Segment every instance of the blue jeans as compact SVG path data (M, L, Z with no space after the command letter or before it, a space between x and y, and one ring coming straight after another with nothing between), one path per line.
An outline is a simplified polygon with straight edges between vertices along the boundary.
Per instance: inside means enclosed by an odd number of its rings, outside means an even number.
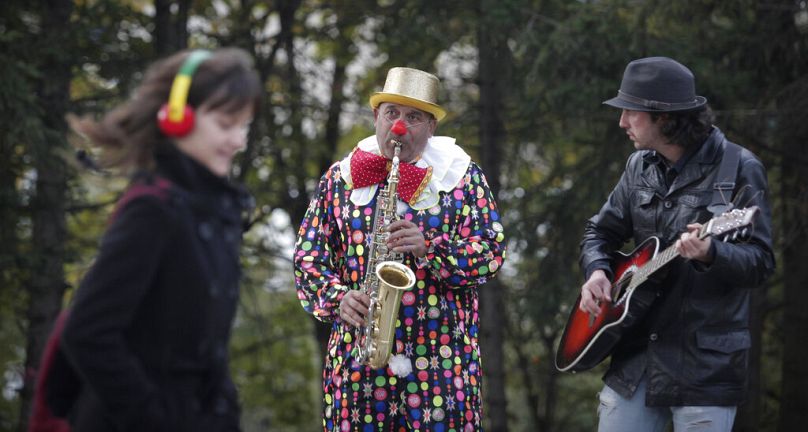
M598 415L599 419L598 432L664 432L668 424L672 421L674 432L731 432L737 407L733 406L688 406L666 407L645 407L645 397L646 381L644 377L631 399L626 399L607 386L599 393L600 403L598 409Z

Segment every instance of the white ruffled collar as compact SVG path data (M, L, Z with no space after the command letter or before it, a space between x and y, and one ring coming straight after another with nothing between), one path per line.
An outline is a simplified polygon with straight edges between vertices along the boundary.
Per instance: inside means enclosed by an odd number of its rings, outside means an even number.
M429 182L412 206L414 210L425 210L438 204L440 192L447 192L455 188L467 171L471 158L462 148L455 144L455 138L444 136L433 136L429 140L425 149L420 158L414 165L423 168L432 167L432 176ZM355 205L367 205L375 195L378 184L356 189L351 192L350 200ZM361 149L378 155L381 154L375 134L362 140L356 146ZM340 161L341 176L349 187L352 183L350 168L350 159L353 152Z

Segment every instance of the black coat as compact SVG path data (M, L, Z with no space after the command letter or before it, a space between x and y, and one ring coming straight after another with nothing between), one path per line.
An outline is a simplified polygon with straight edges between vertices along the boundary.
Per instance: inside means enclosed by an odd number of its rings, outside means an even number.
M679 257L669 264L662 279L646 283L643 289L656 291L657 297L645 317L633 331L623 337L613 353L611 363L603 381L626 398L633 394L644 373L648 379L646 402L649 406L736 406L746 397L748 353L751 341L748 325L750 309L750 288L758 286L774 271L774 260L771 244L771 218L765 168L752 153L743 149L735 182L739 207L757 205L761 208L751 239L740 243L711 242L715 259L709 267ZM713 215L706 209L712 200L715 177L723 155L724 135L715 127L708 139L687 162L671 186L667 188L663 175L661 156L651 151L639 151L631 155L622 177L600 212L589 220L582 243L581 262L588 278L595 269L609 267L612 252L632 238L637 245L652 235L659 237L663 248L671 245L686 228L687 223L708 221Z
M228 372L228 347L231 325L236 311L240 276L239 251L243 228L242 213L251 201L248 195L176 150L168 150L157 156L157 175L141 175L133 181L153 184L159 177L170 181L169 193L162 197L153 193L140 194L120 207L102 240L97 258L77 291L71 313L62 337L62 346L82 380L82 393L71 415L71 422L76 431L237 431L239 414L236 391Z

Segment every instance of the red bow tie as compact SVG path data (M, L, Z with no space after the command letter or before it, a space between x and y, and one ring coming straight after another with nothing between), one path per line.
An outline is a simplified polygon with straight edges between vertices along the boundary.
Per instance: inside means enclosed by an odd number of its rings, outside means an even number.
M357 148L353 153L350 162L351 178L353 182L352 187L356 189L384 182L387 178L392 162L384 157ZM412 206L431 178L432 167L421 168L409 163L399 162L399 183L397 189L398 197Z

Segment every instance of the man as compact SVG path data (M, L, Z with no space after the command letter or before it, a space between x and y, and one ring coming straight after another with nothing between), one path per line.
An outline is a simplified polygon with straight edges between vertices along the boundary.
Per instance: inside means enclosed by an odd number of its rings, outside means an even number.
M681 256L670 263L661 279L642 288L657 290L656 297L645 317L619 341L604 379L606 384L600 394L599 431L662 431L672 419L675 431L731 431L737 405L744 401L748 366L750 289L761 284L773 271L774 261L771 245L771 224L766 175L763 165L751 152L742 148L736 170L735 189L724 193L718 203L713 203L717 172L728 147L723 133L712 124L705 97L696 95L694 75L685 66L667 57L649 57L629 62L617 96L603 103L623 110L619 122L638 151L630 155L624 173L601 210L588 221L581 247L581 264L587 279L582 287L580 308L585 312L598 314L598 302L611 300L609 293L613 253L631 238L637 245L651 236L658 236L664 248L672 244ZM733 197L739 207L756 205L761 208L750 237L743 242L727 243L696 235L702 223L713 217L710 204L728 204Z
M504 238L495 201L481 170L451 137L431 136L446 112L436 103L439 83L437 77L416 69L394 68L389 70L383 91L371 96L376 134L360 141L350 155L332 165L322 177L300 228L294 257L297 292L304 309L320 320L333 323L324 370L324 431L417 431L481 430L481 376L478 337L478 288L496 273L504 261ZM399 219L385 226L387 248L403 255L403 263L415 273L415 286L401 297L391 366L375 369L357 361L357 329L364 326L370 300L363 286L366 274L376 207L385 204L378 201L378 191L387 184L389 164L394 154L393 139L401 142L398 193L395 199Z

